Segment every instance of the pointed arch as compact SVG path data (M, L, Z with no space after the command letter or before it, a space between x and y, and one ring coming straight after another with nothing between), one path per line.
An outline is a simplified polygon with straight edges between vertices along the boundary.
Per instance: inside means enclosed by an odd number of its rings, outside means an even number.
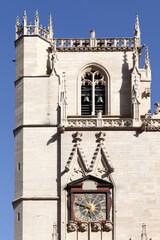
M77 105L77 114L80 115L96 115L99 110L102 112L102 115L110 115L111 109L110 78L110 76L107 70L101 65L97 63L93 62L87 64L81 68L77 77L77 94L78 98Z

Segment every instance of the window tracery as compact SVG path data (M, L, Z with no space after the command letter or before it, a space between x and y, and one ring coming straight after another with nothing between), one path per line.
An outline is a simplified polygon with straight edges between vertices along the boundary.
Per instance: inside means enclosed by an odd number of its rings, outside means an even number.
M104 75L99 72L101 71L97 71L91 70L93 71L89 71L84 74L81 79L81 115L96 115L100 110L104 116L105 113L106 101L105 93L106 95L106 83Z

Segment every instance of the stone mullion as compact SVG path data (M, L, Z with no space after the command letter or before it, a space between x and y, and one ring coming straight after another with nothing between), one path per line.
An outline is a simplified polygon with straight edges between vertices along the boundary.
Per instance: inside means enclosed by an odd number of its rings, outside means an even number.
M92 73L92 115L95 115L95 84L94 79L95 81L94 77L95 79L95 75L96 74Z

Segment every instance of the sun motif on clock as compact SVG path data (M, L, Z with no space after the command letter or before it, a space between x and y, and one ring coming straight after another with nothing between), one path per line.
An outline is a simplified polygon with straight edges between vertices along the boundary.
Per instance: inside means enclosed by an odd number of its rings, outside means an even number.
M104 193L75 193L74 196L73 206L74 220L79 221L85 221L89 222L94 221L101 221L106 220L106 194Z

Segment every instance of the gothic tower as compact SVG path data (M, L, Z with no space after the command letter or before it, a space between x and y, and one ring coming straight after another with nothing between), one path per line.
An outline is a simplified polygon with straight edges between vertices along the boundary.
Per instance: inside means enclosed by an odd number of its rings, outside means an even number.
M96 38L96 32L92 30L89 38L75 39L54 38L51 15L49 18L48 29L43 28L39 23L38 10L36 14L34 24L28 24L25 10L22 26L17 17L16 24L16 78L15 82L16 96L16 124L14 132L15 138L15 197L13 204L15 215L15 240L119 240L140 239L141 227L143 223L142 239L147 239L144 222L147 226L148 235L155 240L160 240L160 218L159 214L160 204L160 163L159 159L160 151L160 112L160 103L156 102L157 108L154 115L150 114L150 94L151 72L148 51L147 47L144 68L140 68L140 61L141 53L144 47L141 43L138 15L136 15L136 19L133 37L119 38Z

